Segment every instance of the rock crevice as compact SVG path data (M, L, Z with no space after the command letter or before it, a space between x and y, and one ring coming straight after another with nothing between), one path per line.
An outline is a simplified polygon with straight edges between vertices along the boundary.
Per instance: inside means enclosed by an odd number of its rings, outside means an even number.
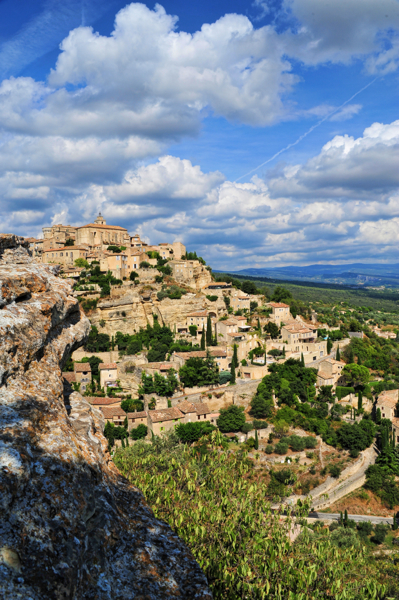
M95 409L78 393L71 394L68 407L64 405L61 369L71 352L82 344L88 334L90 325L72 294L70 282L57 277L57 269L34 262L20 238L0 235L0 596L6 600L113 599L166 598L211 599L205 577L188 549L166 524L156 519L139 490L129 484L116 469L108 454L101 413Z

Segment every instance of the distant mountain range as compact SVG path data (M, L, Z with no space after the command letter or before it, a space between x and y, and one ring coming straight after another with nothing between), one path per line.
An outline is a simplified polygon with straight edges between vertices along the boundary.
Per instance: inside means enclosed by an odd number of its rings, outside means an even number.
M235 273L242 276L261 277L291 280L350 285L363 286L372 286L399 287L399 264L372 264L354 263L342 265L317 264L305 266L292 266L269 268L248 268L233 272L229 271L232 275Z

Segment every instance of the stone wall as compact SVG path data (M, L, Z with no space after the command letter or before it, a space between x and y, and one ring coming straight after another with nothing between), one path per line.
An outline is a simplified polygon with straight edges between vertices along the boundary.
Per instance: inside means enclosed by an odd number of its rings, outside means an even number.
M64 404L61 371L70 354L83 343L88 333L90 324L72 294L69 282L54 275L55 269L35 262L17 239L0 235L0 468L0 597L4 600L92 600L143 598L162 600L168 598L212 600L205 577L188 549L166 524L156 519L139 491L120 475L108 454L106 441L102 434L104 423L100 412L95 409L78 393L71 394L68 405Z

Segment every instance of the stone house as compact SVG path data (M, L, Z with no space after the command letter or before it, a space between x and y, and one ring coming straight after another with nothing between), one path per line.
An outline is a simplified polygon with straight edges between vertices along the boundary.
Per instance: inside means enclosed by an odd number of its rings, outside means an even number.
M184 422L184 415L177 407L170 408L158 410L148 410L148 426L152 432L156 435L160 435L173 428L181 422Z
M126 246L130 245L130 236L124 227L107 225L105 220L100 213L95 222L76 228L76 241L78 245L82 244L86 244L92 247L98 244L102 244L122 246Z
M111 407L107 406L105 407L100 407L100 409L103 414L105 420L113 423L117 426L123 426L125 420L128 414L120 407Z
M120 396L116 398L106 397L85 397L88 402L93 406L100 409L105 408L120 408L121 400Z
M320 362L317 377L317 386L326 385L331 385L335 387L338 385L345 385L345 381L342 375L342 371L346 363L331 358L327 358Z
M85 394L87 387L92 380L91 368L90 363L80 363L74 362L74 373L76 378L76 382L81 384L79 389L80 393Z
M108 387L117 387L118 372L118 368L116 363L100 363L98 368L100 372L100 387L104 389Z
M270 318L274 323L280 326L282 322L286 323L291 320L292 320L292 316L290 312L290 306L284 303L271 302L267 304L272 310Z
M293 321L287 324L286 324L281 327L281 336L284 341L291 345L295 345L299 342L303 343L308 342L313 343L317 338L317 328L311 325L305 324L299 321Z
M202 289L204 286L212 281L211 274L205 266L197 260L183 260L171 259L168 263L172 270L172 277L179 283L184 284L198 290Z
M53 248L47 250L43 250L42 255L42 263L50 263L63 265L68 266L74 266L74 261L79 258L86 259L89 253L88 247L81 246L65 246L67 247Z
M211 411L206 403L192 403L186 400L185 400L174 406L181 411L184 416L183 423L202 421L209 421L209 416L211 413Z
M228 334L233 333L238 333L238 322L234 319L230 318L226 320L218 321L216 326L217 328L218 342L221 339L218 338L223 338L223 342L227 343L228 338Z
M176 370L176 364L172 362L163 361L165 362L152 362L141 365L142 370L146 372L149 375L153 375L156 373L163 375L165 377L167 377L168 371L172 368Z
M231 298L230 305L233 310L233 311L242 310L250 310L250 303L252 298L249 294L240 293L236 295L232 295Z
M202 332L202 329L206 329L208 314L209 314L207 310L203 310L201 311L195 311L188 314L186 318L186 323L187 329L192 325L197 326L198 332Z
M44 241L51 238L57 241L61 241L63 246L67 239L76 239L76 227L69 225L56 224L52 226L42 228Z
M251 364L247 366L240 366L239 371L241 372L242 378L247 379L257 380L262 378L267 375L268 371L267 365L261 365Z
M130 431L138 426L138 425L143 424L148 427L148 416L146 412L144 411L137 411L135 412L131 412L127 413L128 425L128 431Z
M318 340L314 342L303 342L299 341L292 344L281 341L273 340L271 345L268 345L268 351L272 349L285 350L286 358L290 358L293 354L295 358L300 358L301 354L304 354L305 364L306 364L327 356L327 341L323 340Z
M382 418L386 418L390 419L397 418L395 413L396 409L396 405L399 400L399 390L397 389L395 390L388 390L381 392L377 400L376 404L376 408L380 408Z

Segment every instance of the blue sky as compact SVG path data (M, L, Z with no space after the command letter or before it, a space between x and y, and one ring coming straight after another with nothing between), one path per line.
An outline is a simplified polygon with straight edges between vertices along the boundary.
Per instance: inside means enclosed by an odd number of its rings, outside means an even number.
M126 4L117 0L42 0L0 1L0 230L39 237L42 226L57 222L80 224L92 221L100 209L110 223L123 225L154 243L178 239L202 254L214 268L226 269L326 262L398 262L399 214L399 117L398 112L399 0L268 0L188 3L178 0L159 3Z

